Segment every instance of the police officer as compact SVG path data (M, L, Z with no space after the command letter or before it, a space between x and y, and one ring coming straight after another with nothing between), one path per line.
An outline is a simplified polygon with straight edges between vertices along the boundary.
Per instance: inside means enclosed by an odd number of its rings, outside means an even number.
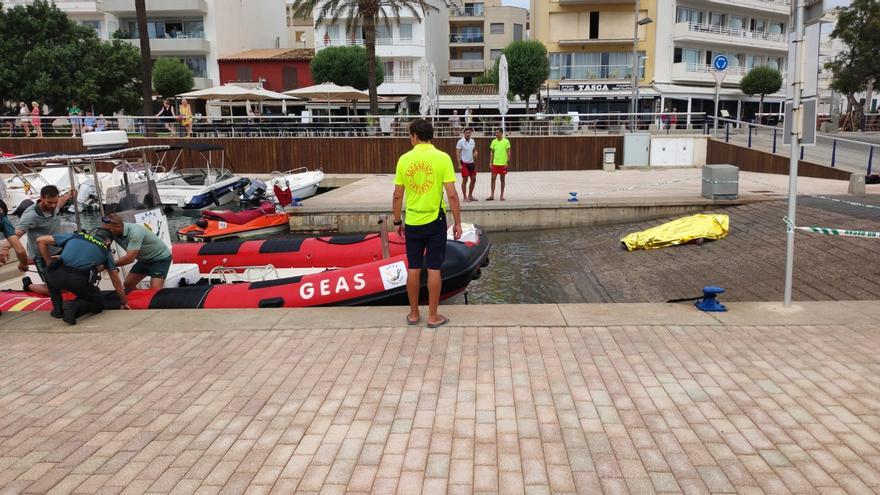
M78 317L88 314L97 314L104 310L104 304L100 291L97 286L98 273L105 270L109 273L113 285L118 295L122 309L129 309L125 292L109 248L113 238L112 234L105 229L97 228L88 233L61 234L41 237L37 239L39 250L46 265L46 280L53 306L52 317L61 318L70 325L75 325ZM62 303L62 290L67 290L75 295L76 299ZM50 255L50 246L56 246L62 249L58 259L53 260Z

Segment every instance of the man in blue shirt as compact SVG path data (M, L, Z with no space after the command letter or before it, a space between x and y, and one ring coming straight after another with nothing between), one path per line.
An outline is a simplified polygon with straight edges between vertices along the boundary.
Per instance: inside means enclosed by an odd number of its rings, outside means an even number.
M96 314L103 311L104 303L94 273L106 270L118 295L122 309L129 309L126 294L109 249L113 236L108 230L99 228L92 230L90 234L79 233L44 236L37 239L40 253L47 267L46 280L53 306L52 317L61 318L70 325L75 325L78 317L88 314ZM51 259L49 246L60 246L62 250L57 260ZM77 296L73 301L62 302L62 290L67 290Z

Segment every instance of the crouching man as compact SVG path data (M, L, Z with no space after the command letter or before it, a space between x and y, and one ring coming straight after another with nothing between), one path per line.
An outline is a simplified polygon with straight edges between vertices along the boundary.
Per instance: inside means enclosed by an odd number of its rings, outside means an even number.
M115 265L109 247L114 237L108 230L99 228L87 233L76 233L42 236L37 239L39 250L46 267L46 280L53 307L51 315L56 318L61 318L70 325L75 325L78 317L88 314L97 314L104 310L104 302L97 284L100 271L107 271L118 295L122 309L129 309L127 298L122 282ZM77 296L74 300L63 302L62 297L63 289ZM61 251L56 260L50 256L50 246L60 247Z

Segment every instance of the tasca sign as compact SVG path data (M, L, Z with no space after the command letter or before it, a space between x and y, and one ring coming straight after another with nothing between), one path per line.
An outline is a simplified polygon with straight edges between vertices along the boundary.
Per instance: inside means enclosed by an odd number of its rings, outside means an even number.
M572 92L590 91L595 92L608 92L622 90L628 90L631 88L631 84L606 84L600 83L596 84L586 83L569 83L565 84L559 84L558 88L559 91Z

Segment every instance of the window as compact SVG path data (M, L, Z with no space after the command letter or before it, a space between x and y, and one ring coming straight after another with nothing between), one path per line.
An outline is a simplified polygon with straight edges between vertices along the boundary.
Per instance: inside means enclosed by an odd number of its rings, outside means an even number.
M699 64L700 51L696 49L683 49L682 52L681 61L686 63L689 66L695 66Z
M598 39L599 35L599 12L595 11L589 13L589 30L588 35L589 39Z
M412 23L401 23L399 27L399 36L401 40L405 40L407 41L412 40L413 34L413 27Z
M298 86L298 74L297 67L293 66L286 66L282 68L282 85L284 90L296 89Z
M745 28L745 21L743 17L737 16L730 16L728 22L728 27L734 30L741 30Z
M681 7L679 7L677 13L676 22L686 22L692 24L702 24L703 16L703 12L692 9Z
M714 12L709 12L709 24L712 26L725 26L725 16L726 15Z
M181 59L190 69L194 77L207 77L207 65L205 57L185 57Z
M764 32L765 30L765 25L766 25L764 20L756 19L752 19L751 22L751 30L753 31L760 32Z
M504 34L504 24L502 23L491 23L490 26L490 34Z
M522 41L523 39L523 25L521 24L514 24L513 27L514 31L513 38L514 41Z
M581 80L626 79L630 77L632 65L632 53L628 51L622 52L593 52L571 53L551 53L549 57L550 67L550 74L549 79L560 80L570 79ZM644 52L639 52L639 56L644 56Z
M775 34L782 34L784 31L784 26L785 26L783 22L774 21L770 21L769 26L769 32Z
M331 25L326 28L326 32L328 36L331 40L338 40L342 39L340 32L340 25Z
M783 64L782 58L780 57L769 57L768 56L766 65L774 69L779 70L779 69Z
M482 60L484 54L480 51L468 51L460 53L461 60Z
M384 76L385 80L393 80L394 76L394 65L393 61L383 61L384 72Z
M204 38L204 23L202 18L148 18L147 21L148 34L150 38ZM137 38L139 34L136 19L124 19L121 26L126 26L131 39Z
M501 49L491 49L490 52L490 59L494 61L498 59L501 55L503 50ZM559 54L554 54L557 55Z
M375 28L375 35L377 44L389 44L393 41L393 37L392 32L390 26L385 25L385 23L380 21L377 24Z
M99 20L85 20L81 21L81 25L92 27L96 32L100 33L101 29L101 21Z
M397 77L402 80L412 80L413 76L413 60L397 60Z
M238 66L237 68L237 72L236 81L252 81L252 68L249 66Z

